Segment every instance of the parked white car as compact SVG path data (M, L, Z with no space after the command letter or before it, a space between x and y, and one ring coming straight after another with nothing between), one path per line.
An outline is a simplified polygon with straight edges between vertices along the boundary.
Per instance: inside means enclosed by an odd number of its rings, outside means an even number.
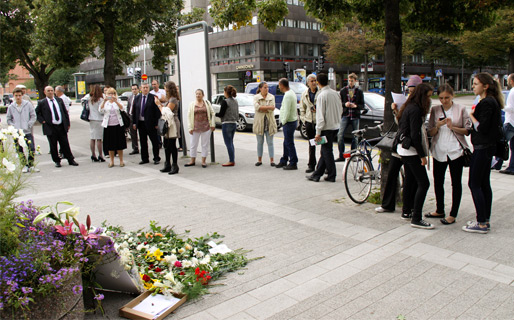
M239 118L237 124L236 130L239 132L250 130L252 129L255 113L255 108L253 104L254 94L237 93L236 99L239 105ZM225 98L223 94L212 95L212 105L215 112L218 113L221 107L220 104ZM279 121L279 115L280 113L278 109L274 109L274 113L277 124L280 128ZM217 117L215 120L217 125L221 125L221 119Z

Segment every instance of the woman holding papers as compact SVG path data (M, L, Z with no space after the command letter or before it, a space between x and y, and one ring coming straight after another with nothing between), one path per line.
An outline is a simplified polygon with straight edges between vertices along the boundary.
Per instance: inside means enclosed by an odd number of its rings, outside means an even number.
M155 101L161 112L163 119L167 120L169 128L167 133L163 138L163 145L165 149L165 161L164 168L160 170L161 172L170 174L170 175L179 173L179 168L177 163L178 153L176 142L177 138L180 138L180 122L177 115L178 110L179 98L178 89L173 81L169 81L164 84L167 99L167 103L163 103L157 98ZM171 158L173 162L170 163Z
M399 127L396 139L397 152L400 156L405 167L405 179L403 191L404 212L401 217L406 220L411 219L411 227L426 229L434 229L433 225L422 220L422 211L427 192L430 184L425 167L428 162L428 141L426 131L424 125L425 118L430 108L431 100L433 89L429 84L420 84L415 89L406 102L401 108L398 114ZM409 213L412 209L412 215Z
M257 93L254 97L255 117L253 127L253 131L256 135L257 141L257 149L258 161L254 164L258 166L262 165L262 161L264 138L266 139L271 166L275 166L274 159L274 153L273 136L277 131L277 125L274 117L275 101L275 97L271 94L269 92L268 84L265 82L261 82L258 87Z
M465 107L461 105L453 103L453 99L454 91L450 85L445 84L438 87L438 95L442 105L436 106L431 109L430 117L428 125L429 135L433 137L432 141L431 152L433 156L433 167L434 187L436 198L436 211L425 215L426 218L443 218L439 221L445 225L455 223L461 200L462 194L462 175L464 164L463 152L465 148L469 149L468 145L464 136L469 134L469 130L471 130L471 121ZM452 205L449 217L445 217L444 200L444 189L445 173L449 166L452 184Z

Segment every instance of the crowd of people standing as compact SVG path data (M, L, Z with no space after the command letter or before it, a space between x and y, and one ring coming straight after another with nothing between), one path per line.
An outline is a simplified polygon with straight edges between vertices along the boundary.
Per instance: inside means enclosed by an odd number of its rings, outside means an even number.
M427 229L435 227L425 219L438 218L444 226L456 222L463 192L462 183L463 167L470 165L468 185L475 205L476 221L469 221L462 229L467 232L486 233L490 230L490 220L492 208L492 192L490 182L490 174L497 143L502 134L501 110L504 106L503 95L497 81L486 72L475 75L473 82L473 92L481 98L479 102L469 113L465 107L453 102L454 92L450 85L444 84L436 88L441 105L431 106L432 86L422 82L418 76L412 76L407 83L409 95L403 106L391 105L398 126L381 207L376 208L376 212L394 212L396 204L397 177L403 164L405 171L401 219L409 220L413 227ZM236 89L230 85L224 88L224 99L217 114L201 88L195 91L195 100L190 102L187 108L187 128L183 128L180 113L181 102L177 85L171 81L165 82L163 91L160 87L155 79L151 84L131 85L132 95L124 107L115 89L107 87L102 91L99 85L91 86L86 105L89 115L91 161L105 162L104 153L109 159L108 167L112 168L117 155L120 168L125 166L123 154L127 146L126 133L130 134L132 150L129 155L141 154L140 166L150 162L148 139L152 146L152 160L155 165L160 163L160 148L164 146L165 156L164 166L160 171L171 175L179 173L177 141L185 129L190 135L190 160L184 167L196 166L197 149L201 145L201 166L206 169L211 136L215 128L215 118L220 117L222 124L222 133L229 159L222 167L232 167L236 165L234 139L239 111ZM318 182L325 174L324 181L336 182L336 162L342 161L345 148L343 137L347 128L358 129L361 111L364 107L364 95L357 85L357 76L350 73L348 84L339 93L329 87L327 74L307 76L308 88L300 98L298 115L296 94L289 88L289 81L284 78L279 80L279 89L284 95L280 112L280 121L284 133L282 158L275 164L273 138L278 130L274 115L275 97L270 93L266 82L261 82L254 98L255 115L253 129L257 142L257 166L262 166L264 139L267 143L270 166L286 170L298 170L298 158L294 141L294 133L298 125L298 116L305 125L308 138L312 139L306 171L308 180ZM71 166L78 166L70 149L67 133L70 128L68 109L69 100L64 100L62 88L56 88L57 95L49 85L44 92L46 97L38 101L37 108L25 100L21 88L14 91L15 100L8 109L8 123L24 131L26 139L31 141L23 172L37 171L34 166L34 144L32 130L36 119L43 125L43 133L47 136L51 155L56 167L61 167L61 158L66 158ZM510 93L505 111L505 132L511 146L511 158L508 168L501 173L514 173L514 142L514 93ZM427 170L431 153L433 160L433 180L436 203L435 210L423 216L423 207L430 185ZM451 175L452 202L448 216L445 211L445 177L448 167ZM471 149L466 140L467 135L471 135L472 155L467 159ZM334 157L333 147L337 138L338 158ZM316 145L321 145L320 158L316 160ZM509 75L509 83L514 86L514 75ZM357 141L353 139L352 149L356 148Z

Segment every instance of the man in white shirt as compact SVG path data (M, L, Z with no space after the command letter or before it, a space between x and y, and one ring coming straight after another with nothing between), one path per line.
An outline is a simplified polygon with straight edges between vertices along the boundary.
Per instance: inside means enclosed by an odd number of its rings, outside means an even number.
M501 173L514 175L514 73L508 76L508 84L511 89L510 89L505 108L504 107L505 116L504 127L504 131L506 139L510 142L510 151L511 149L509 164L507 168L499 171ZM503 160L499 159L498 167L501 167L502 161Z
M55 95L63 100L63 101L68 113L72 103L70 99L65 95L65 91L63 87L61 86L57 86L55 89Z
M164 103L166 102L166 93L164 89L160 89L159 87L159 83L157 80L153 80L151 84L153 89L150 93L151 93L155 96L157 96L160 101Z
M342 102L339 95L336 91L331 89L328 85L328 76L322 73L317 76L317 81L320 88L316 98L316 127L315 125L316 134L314 140L319 143L322 139L322 135L326 137L326 143L322 144L321 149L321 155L316 168L312 175L306 177L308 180L318 182L327 168L329 174L323 180L330 182L335 182L336 176L336 168L333 151L333 145L339 129L340 118L343 111Z

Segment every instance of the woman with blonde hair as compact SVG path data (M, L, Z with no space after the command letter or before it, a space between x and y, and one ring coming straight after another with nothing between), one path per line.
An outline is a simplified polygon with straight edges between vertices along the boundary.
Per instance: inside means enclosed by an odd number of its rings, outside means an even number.
M207 168L206 160L209 150L209 145L211 134L215 129L215 114L211 104L209 101L204 99L204 93L202 89L197 89L195 93L196 98L195 101L191 102L189 106L188 118L189 132L191 136L191 159L189 163L185 164L186 167L195 166L198 144L201 138L202 156L202 168Z
M123 159L123 150L127 147L123 120L121 116L121 112L124 108L120 101L118 99L116 90L113 88L109 88L106 93L106 97L100 106L99 111L103 116L102 126L104 127L103 142L103 146L104 150L108 151L110 160L108 167L111 168L114 166L115 150L120 158L120 168L125 166Z
M253 131L256 135L257 141L257 151L258 161L254 164L258 166L262 165L263 147L265 137L266 139L270 161L270 165L275 167L274 158L274 151L273 136L278 130L274 115L275 105L275 97L269 92L269 88L267 82L260 82L257 93L254 97L255 117L253 127Z

